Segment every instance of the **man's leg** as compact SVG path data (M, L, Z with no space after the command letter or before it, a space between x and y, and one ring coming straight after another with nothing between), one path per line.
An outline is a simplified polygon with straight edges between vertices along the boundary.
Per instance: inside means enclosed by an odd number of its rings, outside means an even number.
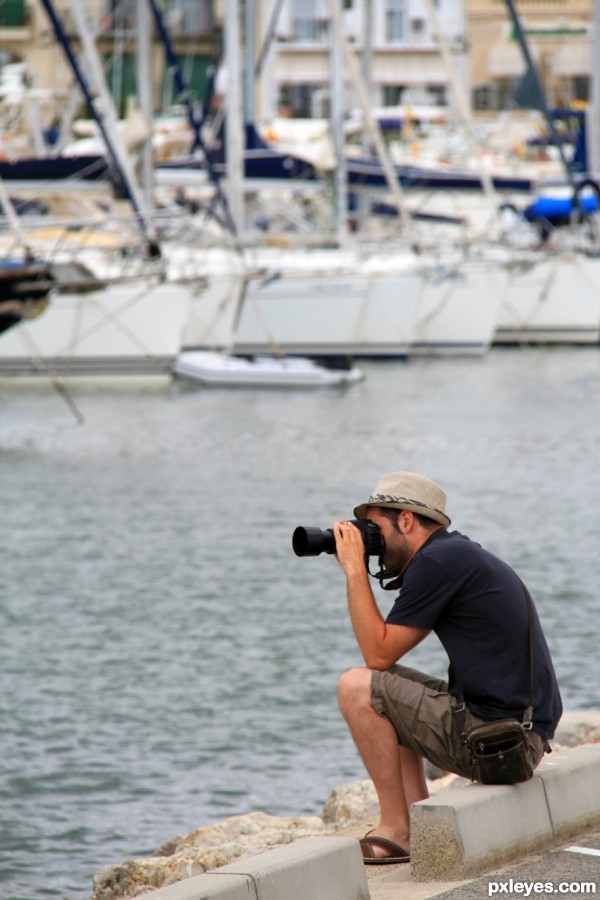
M371 706L371 670L363 668L350 670L341 677L339 685L339 701L340 709L348 724L358 750L375 787L379 801L381 814L380 822L374 830L376 834L394 841L410 851L409 810L411 804L428 796L422 757L399 745L397 735L390 721L379 715Z

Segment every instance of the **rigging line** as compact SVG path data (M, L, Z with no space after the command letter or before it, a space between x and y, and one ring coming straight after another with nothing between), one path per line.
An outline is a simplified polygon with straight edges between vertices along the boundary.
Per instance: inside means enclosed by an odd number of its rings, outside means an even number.
M114 13L114 18L113 31L115 39L114 48L112 56L112 72L111 85L113 97L119 102L123 95L123 60L128 33L126 17L127 11L123 3L118 3L115 8ZM109 62L107 57L103 70L106 79L109 69ZM96 29L96 38L97 34L98 29Z
M434 0L427 0L428 10L444 65L454 94L454 98L459 108L460 115L466 128L467 138L473 151L477 154L480 180L485 196L491 201L495 201L497 196L492 177L485 167L480 153L481 145L476 136L468 100L458 75L447 38L440 24L436 6Z
M36 342L27 331L25 325L21 325L18 330L18 334L36 367L43 372L49 383L63 401L70 411L79 425L85 424L85 419L67 388L56 376L53 372L50 366L46 363Z
M67 59L90 111L97 125L111 158L114 171L133 208L140 229L147 243L149 254L153 254L158 250L153 235L150 234L147 219L137 196L137 191L128 156L114 136L118 136L115 121L112 122L113 135L109 134L108 118L116 119L114 105L106 87L95 45L87 28L86 13L74 0L70 0L70 10L77 27L79 37L85 49L88 63L95 70L96 80L96 88L101 95L105 107L104 116L99 113L87 81L72 48L71 42L64 29L51 0L40 0L49 19L56 37Z
M29 259L33 256L33 250L31 246L27 241L25 234L25 230L22 225L13 203L9 195L5 185L4 180L0 177L0 205L3 209L13 234L14 240L20 244Z
M535 327L533 320L537 311L544 303L547 299L555 276L555 270L558 260L553 258L550 270L543 279L539 290L530 311L528 315L521 314L518 309L510 300L507 294L505 305L511 312L519 329L523 330L527 328ZM522 345L529 346L548 346L548 341L544 339L530 340L523 333L523 339L518 342ZM509 271L508 278L508 283L512 279ZM523 272L518 272L516 277L518 278ZM534 270L538 262L537 261L533 265Z
M156 285L146 287L137 294L124 301L115 311L111 312L104 307L102 300L89 297L87 301L91 307L95 307L103 316L101 320L75 336L67 346L67 352L72 352L72 347L82 343L108 325L113 325L141 351L147 359L152 359L153 355L147 346L142 343L132 331L120 321L119 317L124 313L140 302L147 298Z
M512 22L516 38L527 67L526 75L532 82L536 94L534 107L540 110L544 117L554 145L557 149L570 187L574 189L575 183L572 169L567 160L565 154L564 145L558 133L552 116L548 107L545 92L540 80L537 69L532 59L527 40L517 11L513 0L504 0Z
M354 359L358 343L359 343L361 334L364 334L363 330L372 298L372 292L374 285L374 276L369 276L367 280L367 287L359 304L359 308L353 335L350 342L350 346L355 351L348 354L351 359ZM389 306L389 302L385 305ZM393 321L393 314L391 318Z
M264 40L254 67L254 77L255 79L261 76L266 63L267 55L270 49L275 36L277 27L281 12L284 6L285 0L277 0L275 7L274 7Z
M147 0L158 31L160 35L168 62L180 101L185 105L188 121L194 135L194 141L193 150L199 147L203 155L209 177L222 208L226 226L233 236L237 238L237 231L230 207L228 198L222 188L221 182L215 171L211 157L208 151L201 133L202 118L198 114L191 100L189 87L184 80L178 58L174 50L170 34L165 23L163 15L157 4L156 0Z
M586 271L585 263L589 260L578 255L571 260L573 267L578 269L583 279L596 294L600 296L600 286L596 280Z
M249 302L255 313L255 314L275 357L281 359L286 358L286 353L277 340L257 299L252 293L248 296L248 290L249 278L245 276L240 296L238 310L238 318L241 311L242 304Z
M435 292L431 290L440 284L439 275L445 275L444 280L447 282L440 292L437 302L426 312L416 320L416 327L423 327L432 321L442 310L450 298L455 288L455 279L457 278L456 269L453 268L445 273L440 273L439 268L436 272L433 279L429 279L425 276L423 288L426 292L435 296Z
M234 282L232 286L227 288L224 295L217 304L213 314L207 322L203 322L195 311L192 304L190 316L195 323L199 323L200 330L199 334L201 338L205 337L210 342L213 330L225 313L232 302L237 306L233 313L232 319L239 316L239 306L240 298L245 289L245 284L248 279L249 275L240 275L234 274L233 278ZM229 353L234 353L234 340L233 329L229 329L230 333L226 347ZM208 282L200 292L199 297L208 289Z
M382 308L386 310L390 327L388 340L391 345L392 338L404 344L409 352L414 337L407 335L403 319L399 314L402 304L398 303L398 298L392 298L387 291L383 299ZM356 347L360 339L360 335L368 317L369 308L372 304L377 275L368 275L368 284L360 303L354 335L351 342L356 352ZM350 358L354 358L355 353L351 353Z
M344 61L361 106L364 122L378 155L397 209L402 229L407 233L410 223L405 202L403 190L382 135L381 129L373 114L369 97L355 55L343 30L343 22L337 0L326 0L331 20L340 44Z

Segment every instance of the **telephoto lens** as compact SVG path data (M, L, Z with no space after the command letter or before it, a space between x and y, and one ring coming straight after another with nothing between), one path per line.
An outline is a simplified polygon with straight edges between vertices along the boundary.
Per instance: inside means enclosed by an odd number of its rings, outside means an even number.
M300 557L307 556L317 556L324 552L333 555L336 551L335 537L332 529L322 530L316 527L308 527L298 526L294 531L292 538L293 549L296 555Z
M307 527L299 526L293 531L292 542L293 549L297 556L317 556L323 553L334 554L336 550L335 538L333 529L322 530L316 527ZM379 528L375 523L368 520L351 520L351 524L358 528L362 536L366 556L382 556L385 550L385 544L383 536Z

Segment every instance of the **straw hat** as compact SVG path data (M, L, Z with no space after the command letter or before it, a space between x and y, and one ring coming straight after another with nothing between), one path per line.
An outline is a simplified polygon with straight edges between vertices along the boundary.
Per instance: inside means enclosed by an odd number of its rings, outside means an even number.
M382 475L368 500L354 508L354 514L359 519L366 518L368 507L373 506L387 507L410 511L425 516L446 527L452 522L445 512L446 494L437 484L429 479L413 473L400 471Z

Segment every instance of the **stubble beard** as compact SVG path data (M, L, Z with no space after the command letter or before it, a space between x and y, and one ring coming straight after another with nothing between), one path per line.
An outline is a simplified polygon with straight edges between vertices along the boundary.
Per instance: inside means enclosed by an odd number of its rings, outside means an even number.
M398 574L402 571L411 558L412 555L407 545L406 540L403 535L399 534L394 546L387 545L384 560L385 568L389 571Z

